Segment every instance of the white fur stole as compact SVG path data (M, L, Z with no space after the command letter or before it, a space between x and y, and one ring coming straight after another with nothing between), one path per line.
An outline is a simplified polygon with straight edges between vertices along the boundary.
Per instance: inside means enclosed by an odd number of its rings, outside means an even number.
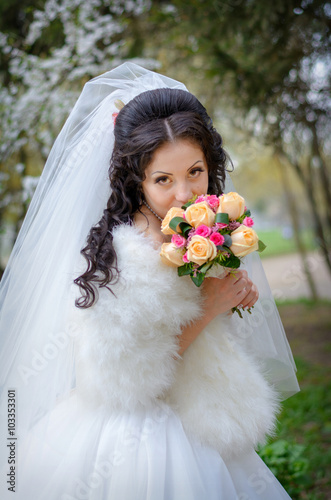
M187 433L218 450L224 457L234 455L255 446L272 432L278 403L277 395L264 379L256 361L237 344L234 322L225 313L212 321L185 352L182 359L178 355L178 338L182 327L197 319L201 313L201 292L188 277L178 277L176 269L170 268L161 263L158 250L153 247L153 242L132 226L122 225L114 230L114 244L118 259L118 266L121 271L119 280L112 288L114 295L107 289L100 289L98 302L91 309L74 311L74 320L80 332L76 340L76 356L77 388L86 400L94 404L103 404L117 410L121 409L133 411L140 405L149 405L158 398L165 399L177 412Z

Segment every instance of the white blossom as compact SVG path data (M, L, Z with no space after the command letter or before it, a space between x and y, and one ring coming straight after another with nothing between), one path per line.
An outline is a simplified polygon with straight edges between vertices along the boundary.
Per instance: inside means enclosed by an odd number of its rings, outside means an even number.
M150 8L150 0L115 0L111 2L104 0L46 0L43 10L36 10L28 30L24 45L30 46L43 37L43 33L54 21L61 22L64 40L63 46L53 48L48 56L31 54L9 46L7 34L0 33L0 51L10 53L9 71L12 82L7 88L0 88L0 116L3 126L3 132L0 137L0 152L4 160L28 141L29 147L34 146L46 157L60 128L77 98L82 87L81 78L93 77L121 63L126 58L124 38L118 39L124 29L124 24L119 16L124 13L138 15ZM147 60L148 67L156 67L155 61ZM100 7L107 8L105 13L100 14ZM116 34L116 41L112 40Z
M15 47L10 44L8 35L0 32L0 51L9 61L8 75L9 83L6 87L0 84L0 120L2 126L0 136L0 160L4 165L7 161L6 173L1 173L0 207L3 208L10 204L10 212L22 217L22 202L28 205L38 181L37 177L23 175L26 169L24 165L14 160L22 148L28 147L30 152L37 151L45 160L48 155L54 141L76 100L86 80L111 69L127 59L125 32L126 27L125 18L132 15L137 16L150 8L151 4L150 0L75 0L46 0L43 9L34 11L32 21L28 28L26 37ZM64 40L61 45L55 46L46 54L38 54L29 49L45 35L55 21L60 27L59 39ZM22 188L14 191L6 189L10 182L10 175L17 176L22 175ZM148 59L136 60L152 70L159 66L155 61ZM26 47L28 52L16 47Z

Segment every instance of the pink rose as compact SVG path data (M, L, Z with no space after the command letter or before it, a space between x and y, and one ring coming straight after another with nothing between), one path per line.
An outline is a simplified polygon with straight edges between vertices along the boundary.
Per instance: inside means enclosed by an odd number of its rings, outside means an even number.
M224 236L217 232L213 232L215 233L211 234L210 239L216 246L220 246L223 245L224 241Z
M172 237L171 242L178 248L184 247L186 243L186 238L178 234L173 234Z
M208 196L207 197L207 201L211 208L216 208L218 207L220 202L218 197L215 195L210 195Z
M245 217L243 221L243 224L248 227L252 227L254 224L254 222L252 218L250 217Z
M216 223L215 225L217 229L222 229L227 227L229 225L225 223Z
M207 226L203 224L202 224L196 228L195 234L200 236L207 237L211 234L211 229Z
M198 196L194 203L199 203L205 201L205 196L203 195L199 195L201 196Z
M190 262L187 256L187 252L183 255L182 259L184 263L188 263Z

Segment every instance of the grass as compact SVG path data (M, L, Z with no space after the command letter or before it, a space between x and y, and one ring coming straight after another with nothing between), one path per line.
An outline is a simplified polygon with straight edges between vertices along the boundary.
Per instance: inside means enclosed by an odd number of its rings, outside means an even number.
M257 231L260 239L268 246L261 254L261 258L297 252L297 247L293 236L290 238L284 238L281 229L277 229L271 230ZM307 250L313 250L317 248L314 235L311 230L306 230L301 232L303 241Z
M300 358L296 358L301 392L284 402L282 412L279 418L277 438L272 441L271 445L265 447L260 454L283 485L293 500L305 499L314 500L325 500L330 497L331 491L331 376L329 368L309 364Z
M318 299L317 302L310 298L301 297L296 299L287 299L286 302L282 301L278 301L276 300L276 304L281 314L285 325L287 322L287 316L289 306L298 306L302 305L307 312L318 309L320 307L327 307L329 311L331 307L331 301L326 298ZM331 322L331 315L330 320Z
M283 485L293 500L326 500L331 498L331 383L330 356L331 342L331 333L330 302L322 301L315 303L308 301L292 301L279 307L281 316L291 344L298 370L298 376L301 392L291 397L283 403L283 409L279 418L277 437L259 451L261 456Z

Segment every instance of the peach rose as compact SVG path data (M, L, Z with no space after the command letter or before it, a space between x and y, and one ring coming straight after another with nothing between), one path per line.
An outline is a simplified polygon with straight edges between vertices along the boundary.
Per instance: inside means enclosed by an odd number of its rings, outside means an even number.
M235 220L239 218L245 211L245 202L244 198L235 192L230 192L219 197L220 203L216 213L227 213L230 220Z
M176 232L172 230L169 226L169 224L172 218L177 217L183 217L184 211L182 208L176 207L172 207L167 213L161 224L161 230L164 234L169 235L176 234Z
M238 257L242 257L258 249L258 243L259 239L255 231L251 228L244 225L240 225L236 230L231 233L232 244L229 249Z
M215 221L215 214L209 206L207 202L197 202L199 203L194 203L187 208L185 212L185 220L195 228L200 225L203 224L209 227L212 227Z
M184 252L185 254L185 249L176 247L172 242L168 243L163 243L161 247L160 258L161 256L161 261L168 266L173 267L179 267L183 265L184 265L183 258Z
M191 239L188 246L187 253L187 258L191 261L199 265L201 265L208 261L209 261L215 258L217 254L217 249L214 243L208 239L202 236L194 235Z

